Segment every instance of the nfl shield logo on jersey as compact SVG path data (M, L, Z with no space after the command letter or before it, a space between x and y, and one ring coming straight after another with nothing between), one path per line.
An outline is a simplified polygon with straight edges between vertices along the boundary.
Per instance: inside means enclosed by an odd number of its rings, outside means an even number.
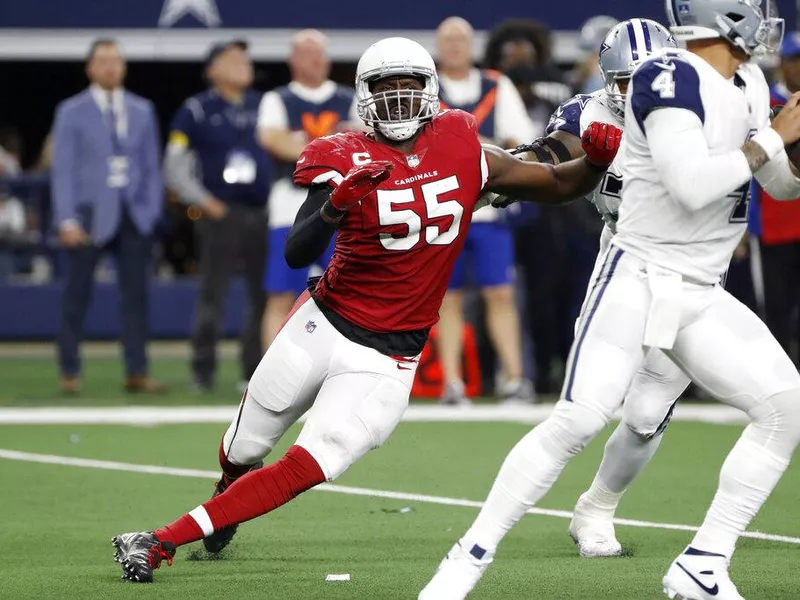
M407 163L410 168L416 168L418 167L420 163L420 159L418 155L414 154L415 155L408 155L407 158Z
M309 334L314 332L317 327L317 325L313 320L310 320L306 323L305 328L306 330Z

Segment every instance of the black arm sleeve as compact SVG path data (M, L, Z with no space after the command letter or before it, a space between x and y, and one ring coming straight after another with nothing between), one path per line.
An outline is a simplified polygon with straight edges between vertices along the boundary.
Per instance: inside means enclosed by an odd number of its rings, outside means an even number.
M310 188L306 199L299 210L286 242L284 256L289 267L294 269L306 267L312 264L323 255L337 229L336 225L323 221L320 210L329 198L332 190L328 185L317 185Z

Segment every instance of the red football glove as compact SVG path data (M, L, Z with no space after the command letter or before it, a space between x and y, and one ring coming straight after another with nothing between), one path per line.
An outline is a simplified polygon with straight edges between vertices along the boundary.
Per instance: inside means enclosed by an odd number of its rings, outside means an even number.
M390 172L394 167L393 163L386 161L374 161L363 165L354 166L338 186L331 192L330 202L333 207L340 211L346 211L374 191L381 183L389 178Z
M607 169L613 161L616 155L620 145L623 131L613 125L597 122L592 122L584 132L581 141L584 152L588 161L599 168Z

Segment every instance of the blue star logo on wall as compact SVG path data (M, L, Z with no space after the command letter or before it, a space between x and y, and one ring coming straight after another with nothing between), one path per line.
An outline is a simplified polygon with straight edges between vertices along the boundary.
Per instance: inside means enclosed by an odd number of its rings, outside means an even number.
M218 9L214 0L165 0L159 20L158 25L161 27L171 27L184 16L191 15L207 27L216 27L220 25L221 21Z

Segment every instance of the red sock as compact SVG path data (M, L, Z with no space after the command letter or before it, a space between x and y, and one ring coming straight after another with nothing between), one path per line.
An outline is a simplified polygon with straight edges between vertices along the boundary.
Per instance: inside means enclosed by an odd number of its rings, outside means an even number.
M248 473L237 480L222 494L213 498L201 506L215 531L228 526L241 523L270 512L288 502L301 493L325 481L325 476L317 462L303 447L292 446L283 458L269 466ZM178 546L205 538L203 530L193 516L187 514L171 524L154 532L161 541L169 541Z
M185 514L173 523L153 532L161 542L167 541L173 543L177 546L199 540L205 537L203 530L194 518L190 514Z

